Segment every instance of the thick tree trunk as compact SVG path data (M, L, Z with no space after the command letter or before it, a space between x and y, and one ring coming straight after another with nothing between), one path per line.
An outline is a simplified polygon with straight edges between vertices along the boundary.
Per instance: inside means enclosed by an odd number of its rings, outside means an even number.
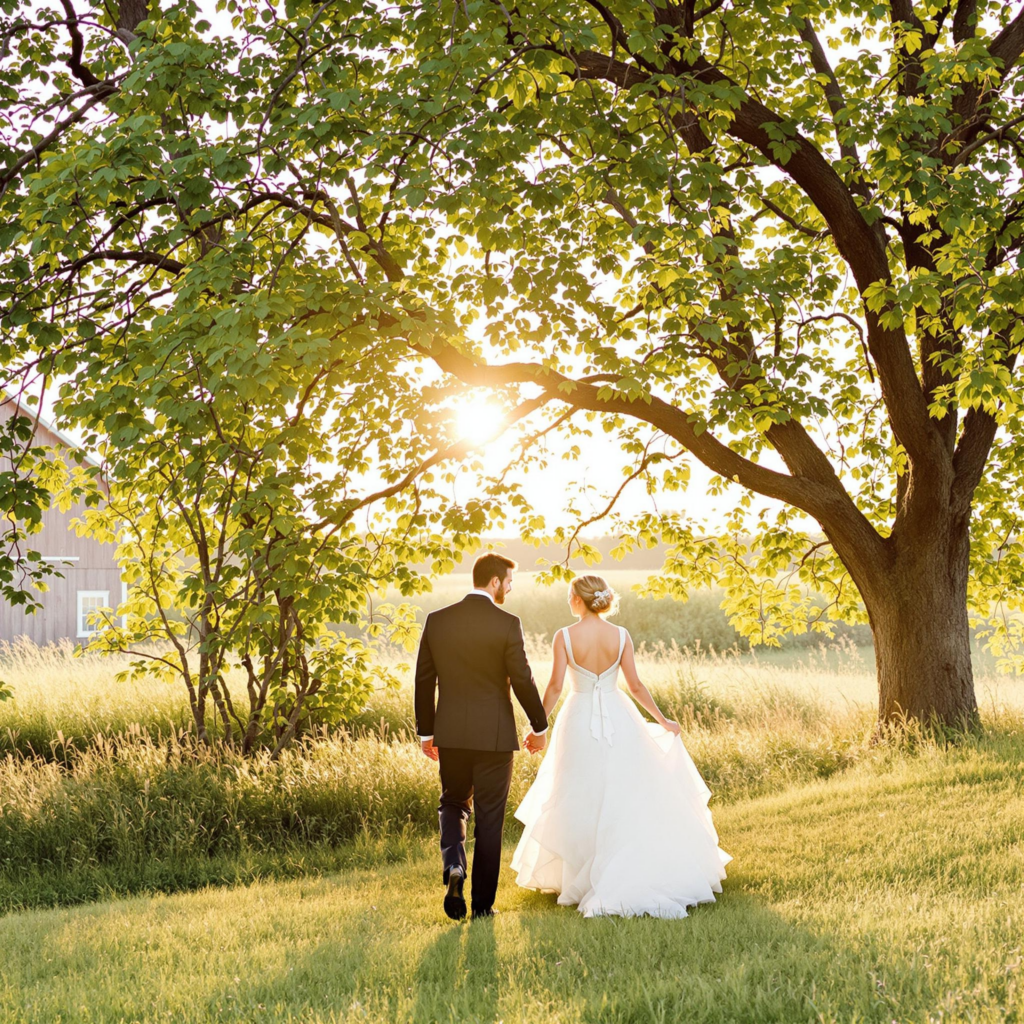
M879 731L909 719L953 729L975 729L979 721L973 680L967 600L969 544L967 521L951 523L938 516L915 536L900 535L896 543L896 556L883 586L876 588L867 602L874 638L879 694Z

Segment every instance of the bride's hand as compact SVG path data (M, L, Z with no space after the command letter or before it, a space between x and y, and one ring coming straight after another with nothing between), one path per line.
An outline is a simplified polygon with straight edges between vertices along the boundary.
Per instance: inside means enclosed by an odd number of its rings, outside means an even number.
M663 723L664 728L675 736L679 736L681 733L681 726L675 721L666 719Z

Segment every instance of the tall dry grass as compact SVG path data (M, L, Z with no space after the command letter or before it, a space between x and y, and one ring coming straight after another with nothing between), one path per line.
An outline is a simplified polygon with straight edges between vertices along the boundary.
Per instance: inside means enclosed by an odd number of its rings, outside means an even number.
M74 643L66 641L39 646L22 636L13 643L0 640L0 677L13 687L14 699L0 704L0 755L12 753L49 758L74 747L87 745L96 736L113 736L141 726L150 736L175 735L188 727L191 720L182 686L151 679L116 682L115 675L129 667L130 657L89 654L73 657Z
M109 663L70 658L68 648L36 651L23 647L5 652L17 699L0 707L0 735L6 736L7 753L0 757L0 907L91 898L101 883L105 891L185 887L232 875L239 864L260 865L270 873L301 871L301 864L354 841L386 843L432 832L436 825L437 767L421 756L412 729L410 688L379 692L352 727L310 737L273 763L265 752L252 757L198 748L183 728L174 694L155 684L114 684ZM871 672L859 650L837 643L784 662L659 644L639 649L639 670L667 714L681 722L684 741L719 804L729 804L833 776L889 756L869 745L874 720ZM1019 681L982 678L989 742L1022 732L1024 701ZM514 807L533 779L539 760L517 757L510 803ZM541 686L549 673L545 643L531 654Z

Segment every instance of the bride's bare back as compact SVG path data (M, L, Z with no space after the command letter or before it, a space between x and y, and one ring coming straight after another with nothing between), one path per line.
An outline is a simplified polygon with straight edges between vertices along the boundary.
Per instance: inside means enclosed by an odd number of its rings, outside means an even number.
M619 628L595 616L588 616L574 625L568 627L574 660L581 667L598 675L612 667L618 661L620 638Z

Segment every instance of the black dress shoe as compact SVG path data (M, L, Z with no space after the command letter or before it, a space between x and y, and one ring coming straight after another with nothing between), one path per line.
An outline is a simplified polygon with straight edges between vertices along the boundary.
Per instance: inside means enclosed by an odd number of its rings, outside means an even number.
M444 902L444 911L449 918L460 921L466 917L467 909L466 902L463 896L464 874L462 867L454 867L450 870Z
M471 916L473 920L480 918L491 918L498 916L499 912L492 907L490 908L473 908Z

